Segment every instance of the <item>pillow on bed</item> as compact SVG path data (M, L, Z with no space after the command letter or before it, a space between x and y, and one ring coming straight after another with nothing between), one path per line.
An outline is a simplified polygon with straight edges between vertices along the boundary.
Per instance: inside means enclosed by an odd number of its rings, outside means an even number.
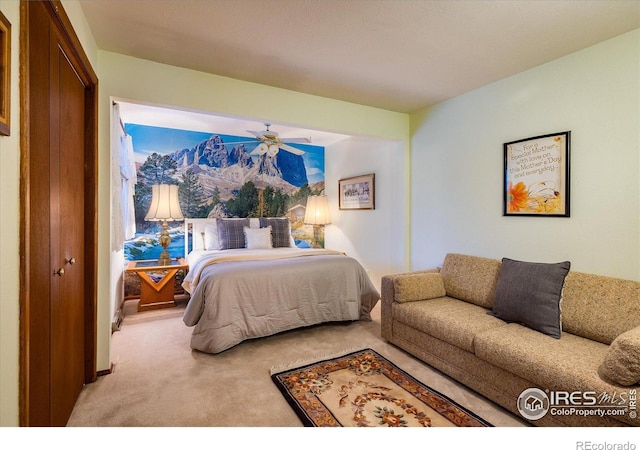
M290 223L288 217L276 218L268 218L260 217L260 227L264 228L271 225L272 246L275 248L280 247L291 247L291 240Z
M204 250L218 250L220 247L220 243L218 237L218 233L217 222L209 224L204 225Z
M218 238L220 243L219 250L245 248L246 245L245 240L244 227L249 227L249 219L217 219Z
M272 249L272 238L271 234L272 230L270 226L263 228L256 228L244 227L246 249Z

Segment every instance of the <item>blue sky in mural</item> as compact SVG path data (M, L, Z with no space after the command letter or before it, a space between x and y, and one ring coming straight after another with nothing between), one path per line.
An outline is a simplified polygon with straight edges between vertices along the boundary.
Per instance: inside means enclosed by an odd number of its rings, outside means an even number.
M214 135L220 136L229 150L237 142L243 142L249 152L253 150L253 146L246 141L254 142L257 147L259 141L255 138L243 136L234 136L211 132L200 132L126 123L125 130L132 138L136 162L143 163L151 153L167 154L186 148L191 148ZM305 151L303 157L309 182L313 183L324 180L324 147L295 143L290 145Z

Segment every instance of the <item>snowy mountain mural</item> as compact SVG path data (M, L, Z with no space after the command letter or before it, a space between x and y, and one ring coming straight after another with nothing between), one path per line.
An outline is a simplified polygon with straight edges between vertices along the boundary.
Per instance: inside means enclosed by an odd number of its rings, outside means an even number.
M185 217L230 217L289 216L292 223L292 231L298 245L306 246L305 236L311 232L301 221L300 208L305 206L307 196L317 194L324 190L324 147L302 144L291 144L304 151L304 155L295 155L286 151L280 151L274 156L255 156L249 155L259 143L258 139L214 133L206 133L146 126L134 124L125 124L125 130L132 138L137 170L137 182L134 199L137 233L136 238L125 246L126 259L153 259L158 251L156 239L158 223L143 221L151 201L151 185L160 183L179 184L180 205ZM178 245L184 246L181 236L183 223L174 223L172 247L176 250L171 255L182 255L184 249L178 249ZM246 142L255 140L255 145Z

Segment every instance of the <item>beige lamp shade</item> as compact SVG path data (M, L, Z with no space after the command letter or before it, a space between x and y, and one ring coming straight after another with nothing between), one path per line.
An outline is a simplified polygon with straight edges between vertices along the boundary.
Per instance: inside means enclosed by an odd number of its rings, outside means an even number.
M304 223L314 225L325 225L331 223L328 204L328 200L326 195L321 195L317 196L310 196L307 198L307 202L305 214Z
M178 185L160 184L158 185L152 185L152 198L150 208L144 220L157 221L171 221L185 219L181 211L178 199Z
M151 221L162 221L162 226L159 241L163 248L158 261L158 265L169 265L173 262L167 250L171 241L167 221L172 221L184 219L179 203L178 196L178 185L160 184L158 185L152 185L152 196L151 205L145 219Z

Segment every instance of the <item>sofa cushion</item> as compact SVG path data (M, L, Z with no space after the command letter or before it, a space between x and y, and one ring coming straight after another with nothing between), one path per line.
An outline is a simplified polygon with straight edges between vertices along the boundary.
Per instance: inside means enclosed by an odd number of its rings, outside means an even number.
M438 273L420 273L418 274L409 274L397 276L394 280L394 300L398 302L405 302L421 300L426 300L445 296L446 293L441 275Z
M563 330L610 345L616 337L640 325L640 282L571 271L566 279L563 293L562 314Z
M394 319L432 336L470 352L474 352L474 339L477 333L491 328L505 326L505 322L486 314L486 309L476 305L448 297L443 297L430 300L401 303L394 303L391 308Z
M507 322L517 322L553 337L560 338L561 332L561 317L560 304L565 277L568 273L570 268L570 261L552 264L518 261L507 258L503 258L499 277L497 283L494 305L491 314Z
M636 384L640 384L640 327L637 327L621 335L613 341L598 372L601 377L607 381L624 386L631 386Z
M441 271L446 291L448 296L463 300L489 309L493 306L496 285L501 264L499 260L460 254L451 253L446 255Z
M573 391L577 390L615 393L617 388L599 377L598 370L607 353L607 345L564 332L561 339L556 339L515 323L499 328L488 330L477 335L475 341L475 353L479 358L521 377L531 381L532 385L544 388Z

